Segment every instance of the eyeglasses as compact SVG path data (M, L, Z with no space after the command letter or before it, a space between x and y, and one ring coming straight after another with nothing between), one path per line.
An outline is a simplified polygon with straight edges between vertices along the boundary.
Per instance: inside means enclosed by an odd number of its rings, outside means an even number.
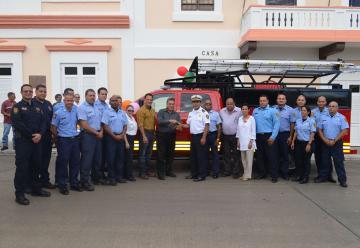
M127 112L134 112L134 110L127 110Z
M28 93L32 93L34 91L30 90L24 90L21 92Z

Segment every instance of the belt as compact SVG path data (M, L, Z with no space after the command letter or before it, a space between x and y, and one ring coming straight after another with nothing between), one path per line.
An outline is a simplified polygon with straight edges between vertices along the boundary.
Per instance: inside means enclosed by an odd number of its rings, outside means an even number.
M290 133L290 131L281 131L278 133Z
M268 135L273 133L269 132L267 133L257 133L257 135Z
M208 133L210 134L216 134L217 133L217 129L216 131L212 131Z
M204 133L201 133L197 134L190 134L193 136L202 136L203 134Z
M144 131L154 133L155 130L144 129Z
M74 139L78 138L78 136L66 137L58 136L58 138L65 139Z

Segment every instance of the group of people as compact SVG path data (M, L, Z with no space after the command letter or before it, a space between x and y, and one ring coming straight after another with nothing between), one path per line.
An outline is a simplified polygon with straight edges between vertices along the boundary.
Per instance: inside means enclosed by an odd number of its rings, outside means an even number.
M182 123L179 114L175 110L175 98L168 97L165 108L156 113L152 107L153 95L149 93L144 96L144 104L136 113L134 119L134 107L129 104L123 112L121 95L112 95L107 103L108 92L106 88L99 88L96 93L93 89L86 90L84 102L80 104L80 97L70 88L65 89L60 100L53 105L46 100L47 92L45 85L37 85L33 98L33 87L27 83L21 86L21 101L15 103L15 95L10 94L5 109L7 119L14 130L16 169L14 182L16 202L22 205L29 205L30 201L26 198L25 193L41 197L49 197L51 192L44 190L57 188L62 195L69 195L69 190L78 191L93 191L98 184L113 186L130 181L136 181L133 171L133 156L135 136L139 138L139 178L146 180L155 175L160 181L168 177L175 177L172 166L175 151L176 133L188 128L191 135L191 173L187 178L197 182L206 180L210 172L215 179L221 176L232 176L246 181L253 178L252 168L255 149L256 151L257 178L262 179L270 175L273 183L277 182L279 175L289 181L290 149L294 150L296 170L292 179L306 184L309 180L311 155L314 150L318 174L315 182L332 181L332 157L340 185L346 187L346 175L343 162L342 137L347 134L348 124L344 116L337 112L338 106L336 102L330 102L327 108L325 97L318 97L318 108L311 111L304 96L300 95L297 100L297 105L294 109L286 105L286 96L281 93L277 96L277 105L270 108L268 97L264 95L259 97L259 105L250 116L250 107L246 104L242 104L241 108L236 107L233 97L226 99L226 106L218 112L212 109L211 98L202 102L202 96L194 94L191 98L193 109L189 114L186 123ZM55 185L50 182L49 169L52 147L56 143L57 155L55 166ZM150 164L154 141L157 147L156 172L152 170ZM218 149L221 140L224 166L221 170Z
M333 159L340 187L347 187L347 180L344 165L343 143L342 138L347 135L349 126L345 116L338 112L338 102L332 101L327 105L326 97L320 96L317 100L317 107L312 110L306 103L305 95L298 95L295 108L286 105L287 101L285 93L278 93L275 106L270 106L268 97L264 95L259 96L259 107L254 109L251 116L249 104L242 104L241 109L235 106L233 97L226 99L226 106L217 113L211 109L211 100L207 99L201 108L202 97L198 95L192 96L193 111L189 113L186 127L190 127L191 139L191 163L192 169L189 178L199 181L205 180L208 173L208 156L210 151L212 163L212 177L217 178L219 174L218 143L221 137L223 149L223 159L224 163L223 176L232 176L246 181L252 179L252 172L254 153L256 149L256 164L257 174L254 178L263 179L270 175L272 183L277 183L279 177L304 184L309 182L312 154L315 153L315 161L317 168L317 176L314 181L315 183L330 182L337 182L332 176ZM295 163L295 171L290 169L292 159Z

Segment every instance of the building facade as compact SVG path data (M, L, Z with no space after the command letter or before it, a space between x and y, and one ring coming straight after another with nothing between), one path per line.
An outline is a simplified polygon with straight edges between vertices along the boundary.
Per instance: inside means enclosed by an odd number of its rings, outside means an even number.
M4 99L8 91L18 92L22 83L45 83L48 88L49 100L53 101L54 95L67 87L73 88L82 95L86 88L108 87L110 94L121 94L124 99L137 99L148 91L158 89L163 83L164 79L176 77L176 70L180 65L189 66L195 56L206 59L237 59L241 58L281 60L335 60L340 58L348 62L360 63L360 7L360 1L354 0L14 0L10 1L0 0L0 99ZM353 74L338 78L346 88L353 84L359 86L358 76ZM353 99L353 113L360 112L360 98L354 92ZM360 129L360 115L352 115L352 129ZM360 138L352 137L352 141L360 146Z

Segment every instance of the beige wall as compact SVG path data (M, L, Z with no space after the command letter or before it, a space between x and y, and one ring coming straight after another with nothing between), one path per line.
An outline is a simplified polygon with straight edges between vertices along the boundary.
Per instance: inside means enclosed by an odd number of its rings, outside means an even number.
M329 6L327 5L332 6L340 6L342 5L341 0L330 0L330 4L329 5L329 0L306 0L305 4L308 6Z
M41 7L43 12L62 11L79 11L83 12L88 11L119 11L120 9L120 2L83 2L79 3L69 2L44 2L46 3L42 3Z
M46 76L46 82L49 94L48 98L53 101L53 96L50 95L52 91L51 76L51 63L50 52L46 49L45 45L71 45L63 42L70 39L11 39L7 41L13 45L25 45L26 49L23 54L23 73L24 83L29 83L29 75L42 75ZM121 39L89 39L94 42L85 44L86 45L111 45L112 49L108 54L108 86L110 94L121 94L121 74L122 70L121 65Z
M144 60L138 59L134 61L135 65L135 100L142 96L146 93L150 91L159 89L163 84L164 80L172 78L177 77L177 68L180 66L185 66L188 68L191 64L192 60Z
M173 0L146 0L146 27L150 29L196 29L200 28L205 29L231 29L240 30L240 23L241 15L243 7L243 1L235 0L223 0L223 4L224 22L172 22L173 4Z

